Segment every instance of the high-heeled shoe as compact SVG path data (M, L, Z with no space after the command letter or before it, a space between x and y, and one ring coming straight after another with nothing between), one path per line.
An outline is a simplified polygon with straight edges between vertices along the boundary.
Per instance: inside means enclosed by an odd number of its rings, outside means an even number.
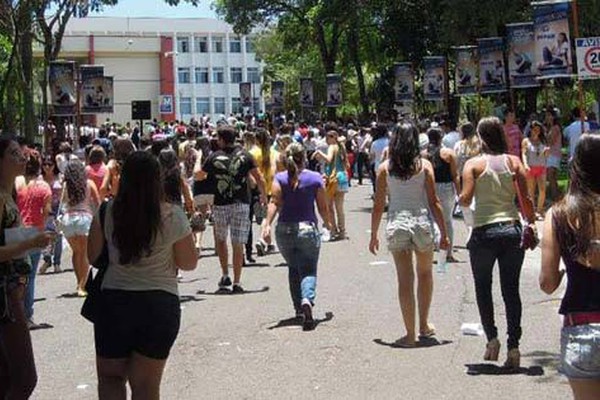
M514 348L509 350L507 354L507 358L504 364L504 368L517 369L520 367L520 352L518 348Z
M495 338L488 342L486 346L486 350L484 354L484 360L489 361L497 361L499 356L500 346L500 342Z

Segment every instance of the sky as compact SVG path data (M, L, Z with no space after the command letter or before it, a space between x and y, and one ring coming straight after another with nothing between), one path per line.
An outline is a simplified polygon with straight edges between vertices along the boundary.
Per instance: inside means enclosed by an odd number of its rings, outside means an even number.
M118 5L113 7L105 7L102 12L89 14L93 16L122 17L168 17L173 18L192 17L217 18L216 13L210 8L211 0L201 0L197 7L187 4L183 1L177 6L170 6L163 0L119 0Z

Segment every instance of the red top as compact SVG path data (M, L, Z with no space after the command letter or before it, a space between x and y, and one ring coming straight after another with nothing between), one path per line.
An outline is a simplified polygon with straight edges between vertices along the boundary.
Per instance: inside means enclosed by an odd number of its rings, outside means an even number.
M88 179L92 180L95 184L98 190L101 188L104 178L108 170L104 163L97 164L91 165L86 166L86 172Z
M44 210L45 206L51 201L52 193L50 186L44 181L39 179L30 182L17 191L17 204L21 215L22 221L24 226L35 227L41 230L45 229Z

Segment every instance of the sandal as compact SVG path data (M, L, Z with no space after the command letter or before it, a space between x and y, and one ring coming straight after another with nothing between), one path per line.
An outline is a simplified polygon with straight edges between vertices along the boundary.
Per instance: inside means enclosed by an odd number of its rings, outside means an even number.
M449 263L458 263L461 261L455 258L453 257L455 256L450 255L448 257L447 255L446 262Z
M419 334L419 338L430 338L436 335L436 333L435 326L432 324L428 324L428 328L425 330L420 332Z
M415 348L416 346L416 341L410 341L406 336L403 337L394 342L393 347L402 348Z

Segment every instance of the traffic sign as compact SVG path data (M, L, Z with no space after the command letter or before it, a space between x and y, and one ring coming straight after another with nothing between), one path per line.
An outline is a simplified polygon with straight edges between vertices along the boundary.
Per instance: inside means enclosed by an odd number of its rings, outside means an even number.
M600 78L600 37L596 37L594 38L584 38L576 39L576 48L578 72L580 79L596 79Z

